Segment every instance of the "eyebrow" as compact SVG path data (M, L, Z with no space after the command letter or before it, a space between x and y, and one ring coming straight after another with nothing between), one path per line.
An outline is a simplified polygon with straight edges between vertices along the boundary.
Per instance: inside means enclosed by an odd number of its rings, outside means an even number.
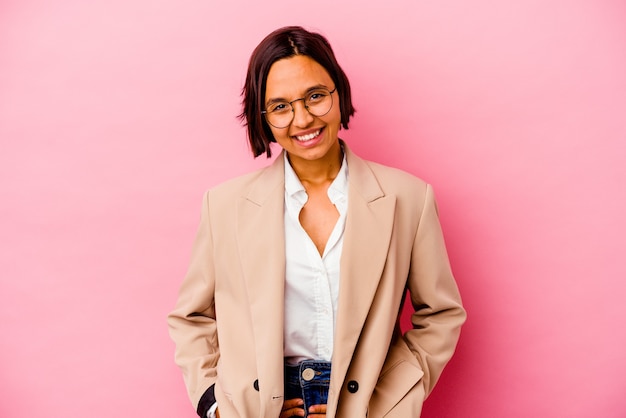
M322 84L318 84L310 87L306 90L301 98L306 97L306 95L315 90L322 88L330 90L326 85ZM279 97L277 98L270 98L270 99L266 101L265 105L267 106L271 104L282 102L289 102L289 100L285 98Z

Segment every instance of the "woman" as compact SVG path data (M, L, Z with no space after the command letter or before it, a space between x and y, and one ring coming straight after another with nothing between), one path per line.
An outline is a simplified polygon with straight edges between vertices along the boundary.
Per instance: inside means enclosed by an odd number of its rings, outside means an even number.
M421 407L453 353L465 315L449 265L431 187L412 175L357 158L338 136L353 114L349 83L325 37L298 27L286 27L269 34L253 51L243 92L243 117L254 156L271 155L270 143L277 142L284 151L269 167L222 184L206 193L189 271L181 287L176 308L169 316L170 333L176 344L176 360L183 372L189 395L200 416L243 417L419 417ZM413 328L402 336L397 322L407 288L414 308Z

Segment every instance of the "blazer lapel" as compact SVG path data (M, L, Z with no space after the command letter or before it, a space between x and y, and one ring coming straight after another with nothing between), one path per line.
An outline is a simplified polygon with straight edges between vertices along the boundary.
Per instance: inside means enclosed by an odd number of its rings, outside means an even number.
M283 392L283 343L285 255L283 210L284 200L284 161L281 154L272 165L266 168L237 203L237 236L241 265L248 295L249 306L256 350L258 373L258 389L269 396L261 396L261 411L266 411L266 401Z
M395 196L385 195L372 171L365 161L352 154L345 145L349 172L349 200L341 264L341 271L338 309L333 352L333 367L331 381L331 398L329 402L330 411L335 411L340 390L342 386L364 323L370 309L386 261L393 225L395 206Z

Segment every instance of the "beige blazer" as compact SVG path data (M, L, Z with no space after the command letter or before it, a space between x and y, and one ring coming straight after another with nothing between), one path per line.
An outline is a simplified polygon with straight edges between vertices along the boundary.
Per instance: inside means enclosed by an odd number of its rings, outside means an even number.
M423 400L429 394L454 351L466 315L450 268L431 186L407 173L358 158L345 146L349 175L349 197L340 275L340 286L327 416L344 418L373 417L419 418ZM181 367L191 401L195 407L208 387L215 384L215 394L222 418L278 418L283 401L283 334L285 257L283 212L284 196L284 159L280 155L271 166L227 182L207 192L203 204L200 226L193 249L189 270L182 284L176 306L168 318L171 336L176 344L176 362ZM397 325L403 297L408 287L415 311L412 317L413 328L401 336Z

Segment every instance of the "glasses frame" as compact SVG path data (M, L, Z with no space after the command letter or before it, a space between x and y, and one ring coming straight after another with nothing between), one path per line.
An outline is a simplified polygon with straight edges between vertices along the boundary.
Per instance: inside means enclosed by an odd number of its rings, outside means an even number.
M321 117L327 114L332 110L334 103L332 96L337 90L337 85L331 90L324 87L320 87L313 90L327 90L331 99L331 105L328 110L324 114L318 115L313 114L309 109L309 106L306 105L306 96L301 98L295 99L289 102L285 102L291 107L292 116L288 124L284 126L277 126L268 121L268 116L269 112L266 110L262 110L261 112L264 116L267 123L275 128L279 129L283 129L288 127L292 123L295 116L295 108L292 104L298 101L303 101L303 105L309 114L315 117Z

